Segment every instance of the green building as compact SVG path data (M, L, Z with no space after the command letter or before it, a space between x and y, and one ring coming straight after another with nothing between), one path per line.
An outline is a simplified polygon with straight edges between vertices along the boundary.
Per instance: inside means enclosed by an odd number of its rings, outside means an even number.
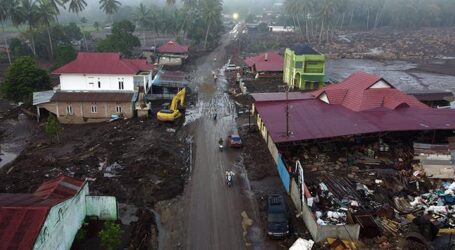
M307 45L296 45L285 50L283 74L283 81L292 88L298 88L304 90L308 90L317 89L325 85L325 56Z

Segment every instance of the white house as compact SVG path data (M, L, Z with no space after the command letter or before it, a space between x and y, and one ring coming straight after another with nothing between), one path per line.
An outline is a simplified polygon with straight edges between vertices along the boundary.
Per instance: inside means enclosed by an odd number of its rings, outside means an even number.
M139 59L122 59L119 53L96 53L80 52L75 60L55 70L53 74L60 74L60 89L63 91L134 91L141 86L146 90L148 89L152 79L151 72L154 66L147 64L147 60Z
M34 93L34 98L33 103L37 106L38 116L39 120L40 108L43 108L56 115L60 122L67 123L98 122L107 120L114 116L121 116L129 118L134 116L134 103L137 99L139 92L147 93L151 86L153 65L147 64L146 59L126 59L121 57L119 53L98 53L80 52L75 60L55 70L53 73L60 75L60 85L54 93L50 92L51 91Z

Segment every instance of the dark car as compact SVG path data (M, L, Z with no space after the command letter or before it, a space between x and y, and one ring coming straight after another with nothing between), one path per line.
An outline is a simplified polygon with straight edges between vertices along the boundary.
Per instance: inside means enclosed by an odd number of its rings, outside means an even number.
M237 134L233 134L228 136L228 142L230 147L238 148L242 147L242 141L239 135Z
M270 237L275 238L281 238L286 237L289 233L289 221L288 212L285 203L284 199L281 195L277 194L273 194L268 197L267 221L267 233Z

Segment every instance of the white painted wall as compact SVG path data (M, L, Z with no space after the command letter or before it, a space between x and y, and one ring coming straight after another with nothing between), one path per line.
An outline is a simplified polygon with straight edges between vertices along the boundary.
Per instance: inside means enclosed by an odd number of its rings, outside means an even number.
M124 91L134 91L133 75L110 75L76 74L60 74L60 82L61 90L68 91L74 90L81 91L119 91L119 81L123 81L124 85ZM101 88L97 85L99 80L101 83Z

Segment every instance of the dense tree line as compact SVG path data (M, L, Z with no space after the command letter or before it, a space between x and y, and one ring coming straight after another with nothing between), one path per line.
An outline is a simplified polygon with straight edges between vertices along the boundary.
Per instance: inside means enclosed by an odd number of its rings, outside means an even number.
M369 31L380 27L389 26L400 28L414 28L428 26L451 26L455 25L455 1L451 0L286 0L284 7L284 12L288 18L288 23L297 26L303 37L310 41L318 41L329 40L332 31L353 28Z

